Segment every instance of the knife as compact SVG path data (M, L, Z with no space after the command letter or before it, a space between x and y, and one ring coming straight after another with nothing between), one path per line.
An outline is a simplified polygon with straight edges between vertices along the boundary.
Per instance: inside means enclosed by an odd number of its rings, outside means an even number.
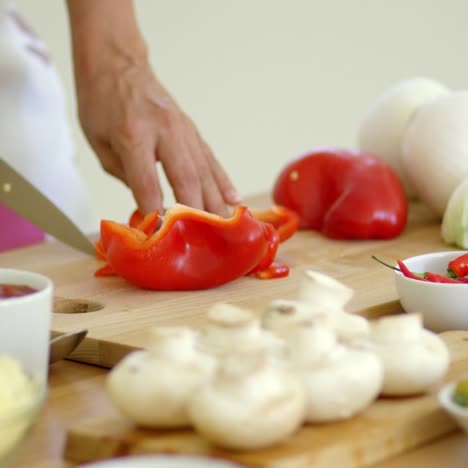
M0 158L0 202L43 230L57 239L72 247L88 254L94 255L95 251L92 243L73 221L51 201L4 160Z

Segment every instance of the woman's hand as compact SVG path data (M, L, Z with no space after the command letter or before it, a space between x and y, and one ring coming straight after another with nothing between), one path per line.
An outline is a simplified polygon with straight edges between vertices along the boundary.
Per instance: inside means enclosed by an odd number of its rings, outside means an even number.
M80 121L84 132L105 170L127 184L132 191L138 207L143 214L155 209L162 209L163 198L155 163L160 162L173 189L176 200L184 204L225 216L229 214L228 205L234 205L240 202L232 183L189 117L184 113L155 76L148 62L146 48L139 34L134 16L132 2L128 0L68 0L73 42L76 84ZM106 9L105 4L109 1L113 4Z

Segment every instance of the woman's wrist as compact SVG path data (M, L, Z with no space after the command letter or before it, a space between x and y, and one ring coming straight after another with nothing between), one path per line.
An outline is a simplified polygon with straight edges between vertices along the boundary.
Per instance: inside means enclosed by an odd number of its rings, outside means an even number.
M118 73L134 66L148 63L148 50L138 27L133 6L133 1L129 0L67 0L73 51L73 59L77 86L83 81L91 80L104 70L111 73Z

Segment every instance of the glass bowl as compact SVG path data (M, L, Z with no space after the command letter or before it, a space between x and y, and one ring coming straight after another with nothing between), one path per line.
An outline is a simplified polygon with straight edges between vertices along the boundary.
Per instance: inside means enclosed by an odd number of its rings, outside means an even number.
M445 410L456 422L459 427L466 433L468 433L468 407L464 407L458 404L454 401L454 397L457 381L453 381L446 384L442 387L438 394L438 399L439 403Z
M9 405L8 399L3 398L0 391L0 468L6 468L13 460L17 450L24 441L35 423L46 398L47 390L47 386L46 382L40 382L29 379L30 389L29 394L17 399L13 407Z

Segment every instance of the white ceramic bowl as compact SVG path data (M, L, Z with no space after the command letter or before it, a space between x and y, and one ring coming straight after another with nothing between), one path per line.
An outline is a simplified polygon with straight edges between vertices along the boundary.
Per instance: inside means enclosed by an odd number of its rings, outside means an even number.
M0 268L0 284L23 285L33 288L36 292L22 296L5 299L0 299L0 355L7 355L14 358L20 362L27 373L33 377L47 382L48 370L50 332L52 316L53 286L52 281L47 277L34 272L14 269Z
M84 465L79 465L83 468L242 468L243 465L240 465L220 459L197 456L171 455L142 455L138 456L123 457Z
M405 311L409 313L418 313L422 315L425 327L437 332L452 330L468 330L468 284L451 284L427 282L405 277L402 273L395 271L396 286L400 301ZM446 275L448 263L453 259L467 252L463 251L449 251L424 254L402 260L411 271L420 273L430 271Z
M16 297L0 298L0 449L0 466L5 467L32 427L47 395L47 385L50 325L52 314L52 305L53 285L50 279L34 272L12 269L0 268L0 285L19 286L26 286L35 290L27 294Z
M456 382L450 382L442 387L438 394L438 400L440 405L452 416L462 430L463 429L468 434L468 408L465 408L458 404L453 401L453 397L456 385Z

